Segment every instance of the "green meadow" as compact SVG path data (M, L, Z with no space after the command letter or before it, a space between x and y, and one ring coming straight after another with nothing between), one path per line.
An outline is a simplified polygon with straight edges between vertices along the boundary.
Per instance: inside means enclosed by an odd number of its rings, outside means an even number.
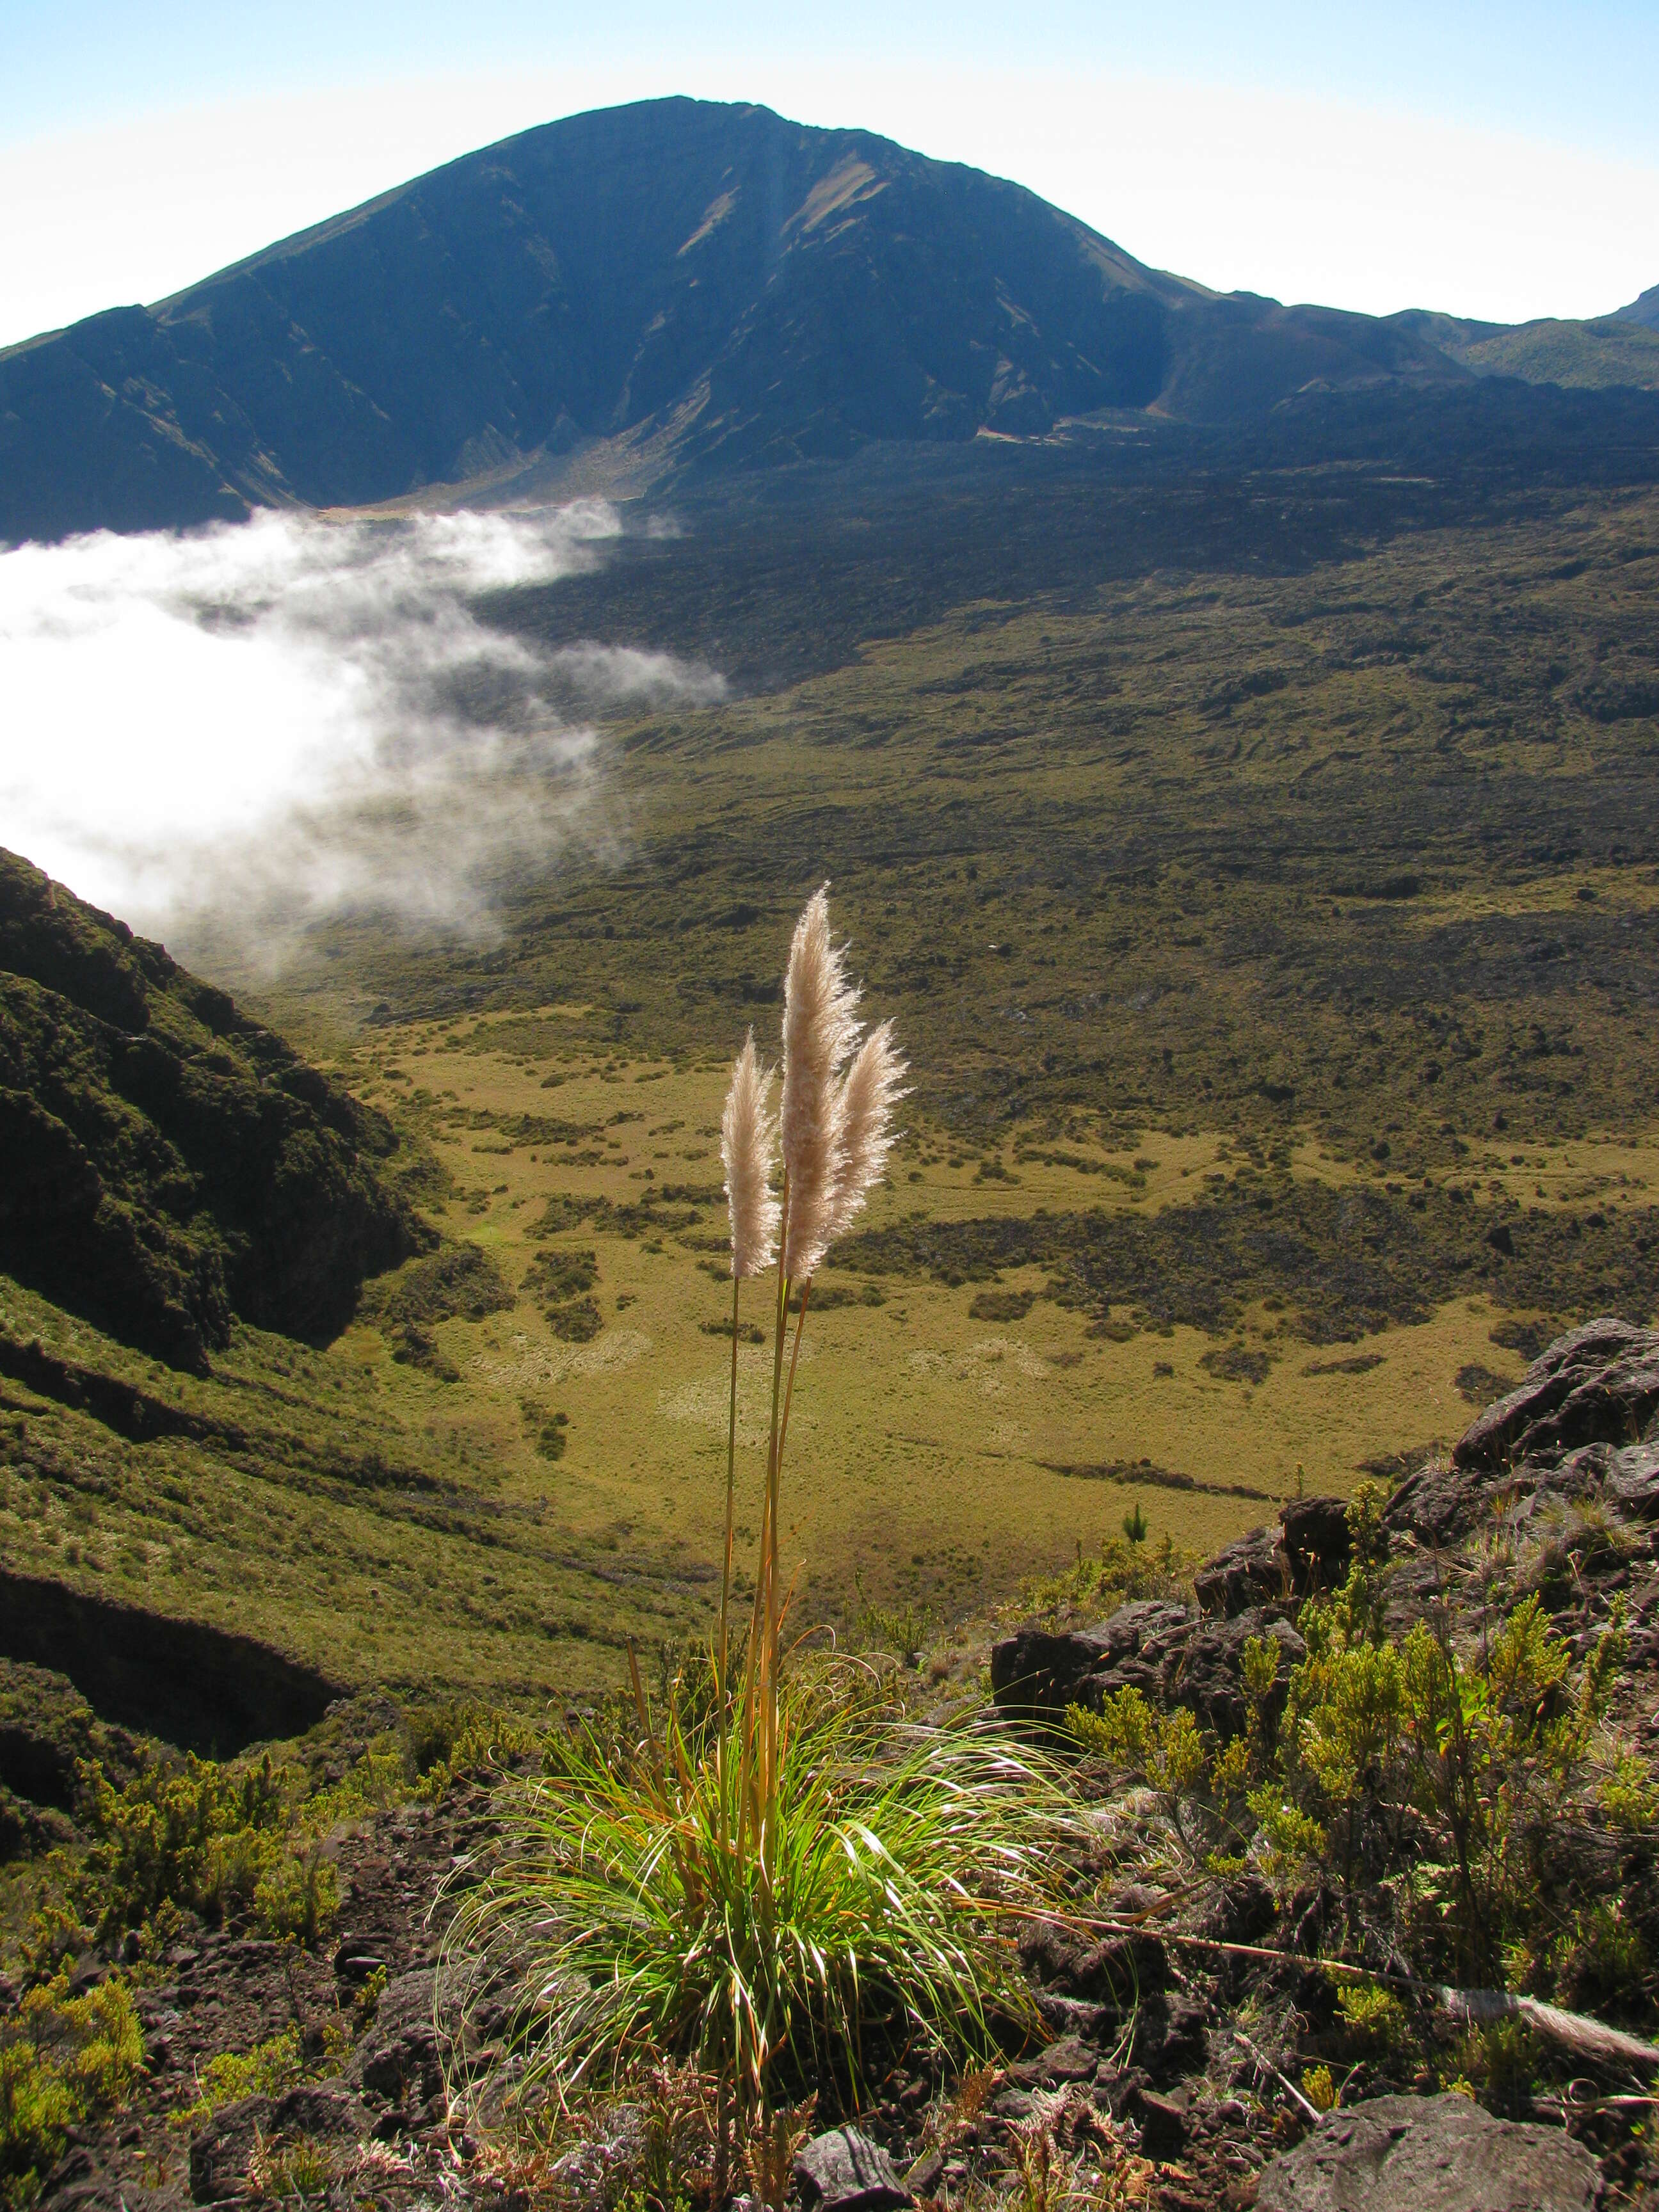
M367 916L315 928L277 979L207 938L174 946L395 1120L443 1249L370 1287L354 1324L325 1350L242 1329L206 1382L171 1375L9 1288L3 1325L219 1417L234 1403L252 1442L127 1441L8 1382L0 1531L9 1560L140 1602L246 1628L349 1680L445 1686L532 1702L616 1680L629 1638L648 1645L707 1622L717 1585L730 1314L717 1128L727 1067L749 1025L775 1052L781 963L799 902L825 877L873 1017L892 1016L915 1071L891 1176L814 1292L793 1429L786 1528L802 1617L847 1627L863 1607L911 1599L945 1620L994 1606L1144 1510L1154 1537L1212 1548L1304 1488L1340 1492L1446 1443L1560 1326L1602 1310L1648 1320L1659 1297L1659 709L1650 616L1659 570L1659 498L1644 489L1510 489L1356 465L1103 484L1085 477L916 492L799 517L712 506L580 585L499 597L490 618L546 642L578 635L670 647L732 675L726 699L609 724L563 853L538 878L498 884L495 921L453 941L410 936ZM757 1341L740 1357L740 1528L756 1527L768 1383Z

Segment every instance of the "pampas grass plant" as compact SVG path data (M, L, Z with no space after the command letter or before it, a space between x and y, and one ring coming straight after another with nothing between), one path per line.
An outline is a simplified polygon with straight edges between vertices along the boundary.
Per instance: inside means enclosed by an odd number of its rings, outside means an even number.
M462 1898L447 1942L447 1968L509 2004L519 2091L538 2083L560 2099L668 2057L693 2057L722 2082L715 2201L723 2194L731 2120L763 2112L781 2075L799 2087L834 2083L856 2103L871 2036L922 2039L947 2056L983 2055L995 2013L1030 2011L1011 1942L1018 1920L1054 1905L1076 1832L1056 1771L986 1721L945 1729L915 1729L872 1690L871 1669L822 1659L790 1667L780 1533L789 1412L814 1275L884 1171L905 1069L888 1024L861 1036L858 1003L821 890L799 917L785 976L781 1108L750 1034L736 1061L721 1127L733 1275L732 1394L720 1610L704 1656L653 1714L631 1652L635 1741L622 1758L592 1730L565 1740L550 1774L514 1784L491 1864ZM737 1357L743 1284L769 1273L773 1382L753 1601L735 1650L731 1613L737 1468Z

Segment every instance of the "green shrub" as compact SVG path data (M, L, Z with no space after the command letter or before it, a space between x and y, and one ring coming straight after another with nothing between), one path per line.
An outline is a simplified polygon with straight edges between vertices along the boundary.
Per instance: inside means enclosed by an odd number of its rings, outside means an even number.
M131 1995L125 1983L111 1978L78 1997L68 1996L66 1975L29 1990L15 2012L0 2023L0 2203L14 2212L33 2204L45 2174L63 2152L70 2129L123 2104L143 2068L143 2043Z
M252 1909L258 1886L287 1826L295 1778L275 1772L268 1759L259 1766L237 1770L191 1756L179 1765L155 1760L118 1789L99 1765L82 1766L82 1823L93 1840L70 1887L73 1902L100 1939L143 1925L164 1905L198 1911L214 1922Z
M1374 1983L1345 1983L1337 1991L1337 2008L1347 2041L1357 2055L1385 2061L1395 2055L1407 2039L1408 2017L1404 2003L1396 1993Z
M193 2126L210 2118L222 2107L251 2094L278 2095L305 2078L299 2031L292 2027L245 2053L221 2052L212 2057L197 2077L198 2095L182 2116L183 2121Z
M914 1668L939 1627L939 1620L931 1608L911 1599L890 1608L871 1604L862 1606L853 1624L851 1647L857 1650L887 1653Z
M293 1936L311 1948L334 1922L339 1905L338 1883L334 1868L313 1848L305 1850L286 1850L270 1858L258 1882L253 1902L261 1927L275 1940Z
M1105 1614L1123 1602L1147 1597L1190 1599L1192 1575L1199 1562L1197 1555L1179 1550L1167 1534L1155 1551L1141 1541L1131 1542L1121 1536L1105 1538L1096 1555L1086 1555L1079 1542L1075 1565L1057 1574L1030 1578L1021 1587L1021 1610L1049 1617L1063 1609L1090 1607Z

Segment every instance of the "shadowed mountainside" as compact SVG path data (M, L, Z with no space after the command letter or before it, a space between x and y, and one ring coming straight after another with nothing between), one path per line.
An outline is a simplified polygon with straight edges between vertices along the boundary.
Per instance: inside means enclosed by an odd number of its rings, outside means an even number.
M1019 185L921 156L864 131L807 129L759 107L668 99L568 118L459 159L149 307L119 307L0 352L0 540L240 520L255 505L373 505L452 485L494 499L646 488L777 463L845 457L868 442L1048 437L1061 422L1115 410L1218 425L1254 422L1297 392L1455 386L1478 377L1590 386L1659 387L1659 335L1650 332L1651 293L1613 319L1504 328L1416 312L1380 318L1207 289L1144 264Z
M867 440L948 441L1045 433L1066 415L1152 406L1197 419L1235 419L1317 380L1340 387L1386 376L1459 380L1468 373L1411 329L1357 315L1215 294L1144 267L1094 231L1013 184L920 156L865 131L807 130L763 109L672 99L568 118L465 157L149 307L118 307L0 354L0 537L179 525L242 516L252 503L375 503L444 482L534 476L544 490L560 457L605 441L613 481L846 453Z
M153 945L70 895L18 857L0 851L0 1148L7 1164L0 1200L0 1267L127 1340L179 1364L198 1367L228 1338L232 1310L258 1325L308 1339L328 1337L349 1319L364 1275L394 1265L422 1243L423 1228L376 1170L398 1148L391 1127Z

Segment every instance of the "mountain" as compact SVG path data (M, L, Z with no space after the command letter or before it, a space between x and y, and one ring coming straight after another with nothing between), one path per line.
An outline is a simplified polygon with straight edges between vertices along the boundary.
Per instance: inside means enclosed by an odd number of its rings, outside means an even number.
M186 974L162 950L69 893L19 857L0 850L0 1269L149 1352L194 1369L228 1340L232 1315L307 1340L332 1335L351 1315L364 1276L394 1265L428 1239L421 1224L381 1177L398 1142L384 1117L361 1105L216 990Z
M1144 266L1085 225L1018 186L858 131L805 129L763 109L672 99L574 117L483 149L261 253L153 307L122 307L0 353L0 538L240 518L254 504L358 505L483 477L502 486L551 483L576 459L640 480L848 453L869 440L951 441L1043 434L1064 416L1127 408L1221 422L1258 412L1312 382L1343 387L1391 377L1457 380L1468 373L1407 325L1208 290Z
M1519 325L1494 325L1411 310L1389 320L1437 347L1450 360L1483 377L1503 377L1565 388L1659 390L1659 290L1643 298L1655 302L1656 316L1650 322L1640 301L1613 316L1582 321L1543 317Z
M1659 331L1659 284L1643 292L1636 301L1620 309L1611 320L1634 323L1652 330Z

